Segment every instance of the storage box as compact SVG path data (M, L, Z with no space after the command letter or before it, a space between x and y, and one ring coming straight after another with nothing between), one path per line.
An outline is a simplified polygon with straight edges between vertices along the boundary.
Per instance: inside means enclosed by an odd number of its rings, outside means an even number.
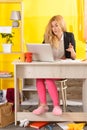
M13 110L12 109L13 104L11 103L6 103L2 105L0 105L0 127L4 127L9 125L9 124L13 123L15 119L15 115Z

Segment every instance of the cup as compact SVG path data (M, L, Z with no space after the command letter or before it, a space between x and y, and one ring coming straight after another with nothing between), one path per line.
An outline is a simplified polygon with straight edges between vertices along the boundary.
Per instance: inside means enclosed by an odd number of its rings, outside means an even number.
M32 62L32 53L30 52L26 52L25 55L25 61L28 62Z
M20 56L20 60L21 62L25 62L25 53L21 53Z

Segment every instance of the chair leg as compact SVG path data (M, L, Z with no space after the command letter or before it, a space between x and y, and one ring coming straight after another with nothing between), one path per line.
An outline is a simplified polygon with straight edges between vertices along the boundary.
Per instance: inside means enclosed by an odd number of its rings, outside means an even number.
M67 99L67 91L66 90L67 86L64 87L66 87L64 91L65 103L65 110L67 106L67 101L66 103Z
M61 91L62 97L63 109L65 113L66 109L66 105L67 106L66 102L67 98L66 90L67 86L66 85L66 81L61 81Z
M63 109L65 113L65 104L64 93L63 86L63 82L61 82L61 89L62 99Z

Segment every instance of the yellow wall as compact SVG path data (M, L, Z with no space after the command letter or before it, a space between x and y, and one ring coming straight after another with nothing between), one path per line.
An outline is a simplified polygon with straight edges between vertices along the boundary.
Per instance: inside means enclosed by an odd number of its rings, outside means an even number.
M75 34L76 44L78 48L77 49L77 59L78 57L78 55L80 55L79 57L84 57L85 55L83 52L81 55L79 54L78 53L79 43L80 45L81 46L86 46L82 44L86 43L84 41L84 36L83 38L84 32L84 0L60 0L62 1L54 0L23 0L23 9L24 7L23 14L23 25L24 33L23 31L24 37L24 44L28 43L26 42L34 43L32 42L40 43L43 41L43 37L46 25L47 25L49 19L54 15L60 14L61 15L64 17L67 25L67 31L70 31L74 33ZM20 5L18 4L0 4L0 25L12 25L12 20L10 20L11 11L14 10L20 10ZM20 36L17 34L20 34L19 31L18 27L17 29L13 29L13 30L15 33L13 40L14 44L13 49L13 51L20 51ZM0 50L2 50L2 48L0 45ZM1 41L0 39L0 43L1 45ZM81 47L83 48L85 47Z
M43 37L45 29L46 26L50 18L54 15L60 14L61 15L64 17L67 25L67 31L70 31L74 33L76 41L76 44L77 58L81 58L79 59L85 58L86 54L85 53L85 48L84 33L84 0L45 0L23 0L23 9L24 7L23 14L23 25L24 33L23 31L24 47L24 51L26 51L26 46L25 46L27 42L31 43L35 42L36 43L40 43L43 41ZM12 23L12 21L10 19L11 11L14 10L20 10L20 6L16 4L0 4L0 25L11 25ZM0 70L6 70L14 72L13 71L13 65L11 64L14 59L19 57L19 55L18 54L14 55L15 54L7 55L2 54L1 56L0 54ZM14 33L15 31L15 35L13 39L14 43L13 47L13 51L20 51L20 36L19 34L20 28L13 29L13 31ZM13 86L13 82L10 81L10 86L7 81L0 81L4 89L5 88ZM1 44L2 40L0 38L0 50L2 50ZM2 65L1 63L2 61Z
M25 43L28 42L32 43L35 42L40 42L40 44L43 40L44 31L49 19L54 15L60 14L61 15L64 17L67 25L67 30L73 32L75 36L76 41L77 57L78 58L84 58L85 56L85 44L83 35L84 29L84 20L83 22L84 16L84 1L74 0L60 0L62 1L54 0L53 1L47 0L24 0L24 39ZM83 53L80 53L80 48Z

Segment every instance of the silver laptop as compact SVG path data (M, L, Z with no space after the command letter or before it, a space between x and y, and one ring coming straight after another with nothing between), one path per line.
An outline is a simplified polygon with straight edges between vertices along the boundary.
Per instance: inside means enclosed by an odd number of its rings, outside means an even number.
M46 44L36 43L38 44L33 43L31 44L27 43L26 45L27 49L28 52L32 52L33 54L33 59L32 57L33 61L40 61L45 62L54 61L52 50L51 46L49 45L51 44Z

